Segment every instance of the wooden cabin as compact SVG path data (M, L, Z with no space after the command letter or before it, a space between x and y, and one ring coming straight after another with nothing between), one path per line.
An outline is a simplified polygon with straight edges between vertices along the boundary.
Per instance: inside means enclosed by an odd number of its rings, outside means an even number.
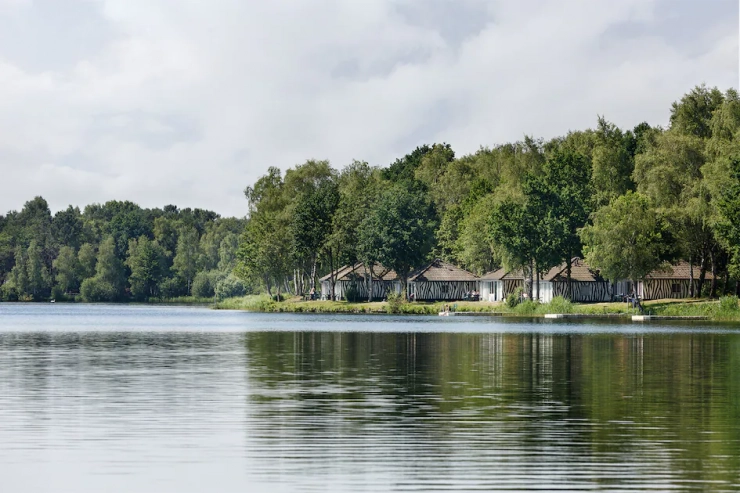
M376 263L371 269L366 269L364 263L357 263L353 265L346 265L336 270L335 299L340 300L344 299L350 291L356 292L358 300L368 300L368 291L369 277L372 272L372 299L377 300L385 299L389 292L401 293L401 283L394 271ZM328 274L320 279L321 293L321 299L327 300L331 298L331 274Z
M571 295L568 297L567 264L563 264L553 268L540 279L540 302L547 303L557 296L561 296L576 302L607 302L613 299L615 286L607 280L602 278L598 270L592 270L581 258L573 258L571 262Z
M521 270L517 271L509 271L502 268L495 271L487 273L480 278L480 300L484 301L497 302L504 301L508 295L520 287L524 288L525 284L525 278Z
M428 301L439 300L464 300L472 293L478 291L479 279L475 274L438 259L436 260L410 277L408 283L409 295L411 299Z
M571 268L571 300L577 302L592 302L611 301L614 290L614 286L599 275L598 271L593 271L581 258L573 258ZM522 270L510 271L501 269L481 276L480 285L481 299L488 301L504 301L506 297L520 287L527 291L529 284L529 279ZM567 297L567 266L564 262L541 276L539 283L539 302L547 303L557 296ZM533 286L532 292L533 297L537 297L537 286Z
M688 262L682 261L675 265L672 265L665 270L659 269L650 273L644 280L637 282L637 295L644 300L648 300L674 298L688 298L690 295L691 276L690 275L690 266ZM694 285L697 289L701 268L694 265ZM711 272L706 272L705 280L710 282L713 278Z

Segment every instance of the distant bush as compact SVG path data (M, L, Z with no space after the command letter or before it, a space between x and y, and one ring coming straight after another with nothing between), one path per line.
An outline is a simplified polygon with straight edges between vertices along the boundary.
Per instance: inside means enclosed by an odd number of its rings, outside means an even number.
M286 297L282 294L276 294L271 296L272 301L279 302L285 301Z
M516 305L515 311L517 314L526 315L530 315L535 314L540 306L540 304L528 299Z
M739 308L738 303L738 296L724 296L719 299L719 310L723 312L731 312L738 311Z
M359 290L356 284L352 283L347 286L344 292L344 297L346 301L351 302L356 302L360 301L360 295Z
M244 296L247 292L247 288L244 283L240 279L233 275L228 275L215 283L215 294L218 299L224 299L234 297Z
M522 295L524 291L523 287L518 287L511 293L507 296L505 302L508 307L513 308L517 306L521 301Z
M574 308L572 303L568 300L561 296L555 296L549 303L544 306L546 313L556 313L561 314L572 313Z
M90 302L113 301L118 299L119 294L115 286L108 282L96 277L83 280L80 290L81 298L85 301Z
M401 313L403 305L406 303L406 292L397 293L395 291L388 293L387 300L387 313Z
M187 285L178 278L174 277L172 278L168 278L164 280L159 283L159 290L161 297L167 299L176 298L187 294Z
M61 286L57 285L54 285L51 291L51 299L53 299L57 301L65 301L67 298L65 294L64 290Z
M206 297L213 297L215 293L215 286L213 282L211 273L206 271L201 271L196 274L193 280L191 291L193 296L205 298Z

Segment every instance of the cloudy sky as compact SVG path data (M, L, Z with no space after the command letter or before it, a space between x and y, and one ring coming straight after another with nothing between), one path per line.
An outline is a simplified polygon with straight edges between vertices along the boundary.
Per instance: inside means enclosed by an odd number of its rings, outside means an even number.
M242 191L270 166L289 167L311 158L328 159L339 169L355 158L384 166L423 143L450 142L458 155L528 135L546 138L593 126L599 114L625 128L643 121L666 125L671 102L700 82L723 89L738 87L738 0L269 0L0 0L0 212L19 208L34 195L44 195L53 209L126 198L148 207L168 205L209 208L225 215L245 215L246 204Z

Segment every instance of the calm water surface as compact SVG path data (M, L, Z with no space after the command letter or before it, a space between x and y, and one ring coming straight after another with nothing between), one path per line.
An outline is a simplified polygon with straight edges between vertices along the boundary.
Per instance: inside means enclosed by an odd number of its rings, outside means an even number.
M657 490L736 491L740 489L740 334L733 326L600 324L467 318L254 314L179 307L37 304L0 304L0 492L155 492L575 490Z

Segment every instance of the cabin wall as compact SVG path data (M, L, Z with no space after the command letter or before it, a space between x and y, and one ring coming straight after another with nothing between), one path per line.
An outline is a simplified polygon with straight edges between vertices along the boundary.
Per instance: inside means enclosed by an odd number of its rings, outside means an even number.
M494 289L495 289L494 281L481 280L479 283L480 300L485 301L495 301L495 293Z
M373 280L372 285L373 296L371 297L375 300L381 300L386 298L390 292L401 293L401 283L398 281ZM357 291L359 300L368 300L368 288L366 280L362 279L350 281L341 281L342 287L341 295L338 299L344 299L348 289L353 286Z
M414 300L461 300L469 293L478 289L478 281L447 281L443 282L435 281L430 282L409 282L410 289L410 293L414 295Z
M514 292L517 288L524 288L524 279L514 279L512 280L506 279L501 282L500 287L500 291L501 295L499 299L503 300L510 294Z
M640 283L642 287L641 297L645 300L663 299L670 298L689 298L690 279L646 279Z
M572 292L571 301L578 302L604 302L611 301L614 291L611 284L606 281L597 282L571 281L571 286ZM552 296L559 296L566 297L567 291L567 281L558 281L553 283L553 289Z
M540 287L539 292L539 301L542 303L548 303L552 301L553 295L553 283L549 281L540 281L539 284ZM533 296L537 296L536 285L534 290L533 288Z

